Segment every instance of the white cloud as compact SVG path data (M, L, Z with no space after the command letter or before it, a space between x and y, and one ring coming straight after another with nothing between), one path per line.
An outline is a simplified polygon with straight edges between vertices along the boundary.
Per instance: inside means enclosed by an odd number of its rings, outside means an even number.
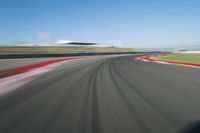
M55 42L57 43L55 44L67 44L73 42L69 40L59 40Z

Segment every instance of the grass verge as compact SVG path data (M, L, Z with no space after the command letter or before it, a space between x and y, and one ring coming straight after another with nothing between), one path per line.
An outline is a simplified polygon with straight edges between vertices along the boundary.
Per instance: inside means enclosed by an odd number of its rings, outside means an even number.
M173 54L169 55L159 56L156 57L157 59L166 60L172 61L183 62L193 63L200 64L200 54Z
M38 53L45 54L49 54L66 53L98 53L115 52L136 52L137 50L131 48L127 48L109 47L96 47L72 46L53 46L55 47L47 46L39 46L23 47L21 46L15 47L11 46L13 47L0 47L0 54L40 54Z

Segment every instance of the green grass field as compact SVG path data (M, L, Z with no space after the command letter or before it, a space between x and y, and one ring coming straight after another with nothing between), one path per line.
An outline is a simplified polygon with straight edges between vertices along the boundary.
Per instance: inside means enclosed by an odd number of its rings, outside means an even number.
M171 54L173 55L159 56L156 58L166 60L175 61L185 62L196 63L200 63L200 54Z
M31 46L33 47L0 47L0 54L37 54L41 53L45 54L56 53L98 53L115 52L136 52L137 50L131 48L127 48L109 47L95 47L77 46L69 46L65 47L61 46L53 46L55 47L47 46L39 46L41 47L35 46Z

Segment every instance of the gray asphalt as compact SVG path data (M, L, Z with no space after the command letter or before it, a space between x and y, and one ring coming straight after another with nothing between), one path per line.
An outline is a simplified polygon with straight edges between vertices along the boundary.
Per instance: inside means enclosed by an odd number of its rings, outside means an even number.
M102 57L77 60L69 62L41 76L16 90L1 96L0 99L0 133L176 133L181 132L190 127L193 123L198 125L200 118L200 69L172 65L168 65L144 62L134 60L134 56L124 56L122 57Z
M11 68L18 67L31 64L36 63L37 63L50 60L57 59L61 59L66 58L68 57L58 57L60 58L56 57L52 57L50 58L27 58L11 59L0 59L0 70L3 70Z

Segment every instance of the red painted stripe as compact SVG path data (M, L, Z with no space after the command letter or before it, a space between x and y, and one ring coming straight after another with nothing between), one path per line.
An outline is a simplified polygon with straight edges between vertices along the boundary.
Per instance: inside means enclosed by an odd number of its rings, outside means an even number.
M32 70L32 69L36 69L37 68L46 66L52 64L61 62L74 59L79 59L77 58L67 58L63 59L58 59L46 61L32 64L18 67L9 69L3 70L0 71L0 78L3 77L9 76L21 73Z
M162 60L157 59L150 57L148 57L149 60L156 61L160 61L168 63L178 64L189 65L194 66L198 66L199 68L200 64L195 63L183 62L174 61Z
M138 60L147 60L151 62L162 62L171 64L184 65L189 66L200 67L200 64L195 63L183 62L173 61L163 60L157 59L152 56L140 56L142 57L137 58L139 57L135 58Z

